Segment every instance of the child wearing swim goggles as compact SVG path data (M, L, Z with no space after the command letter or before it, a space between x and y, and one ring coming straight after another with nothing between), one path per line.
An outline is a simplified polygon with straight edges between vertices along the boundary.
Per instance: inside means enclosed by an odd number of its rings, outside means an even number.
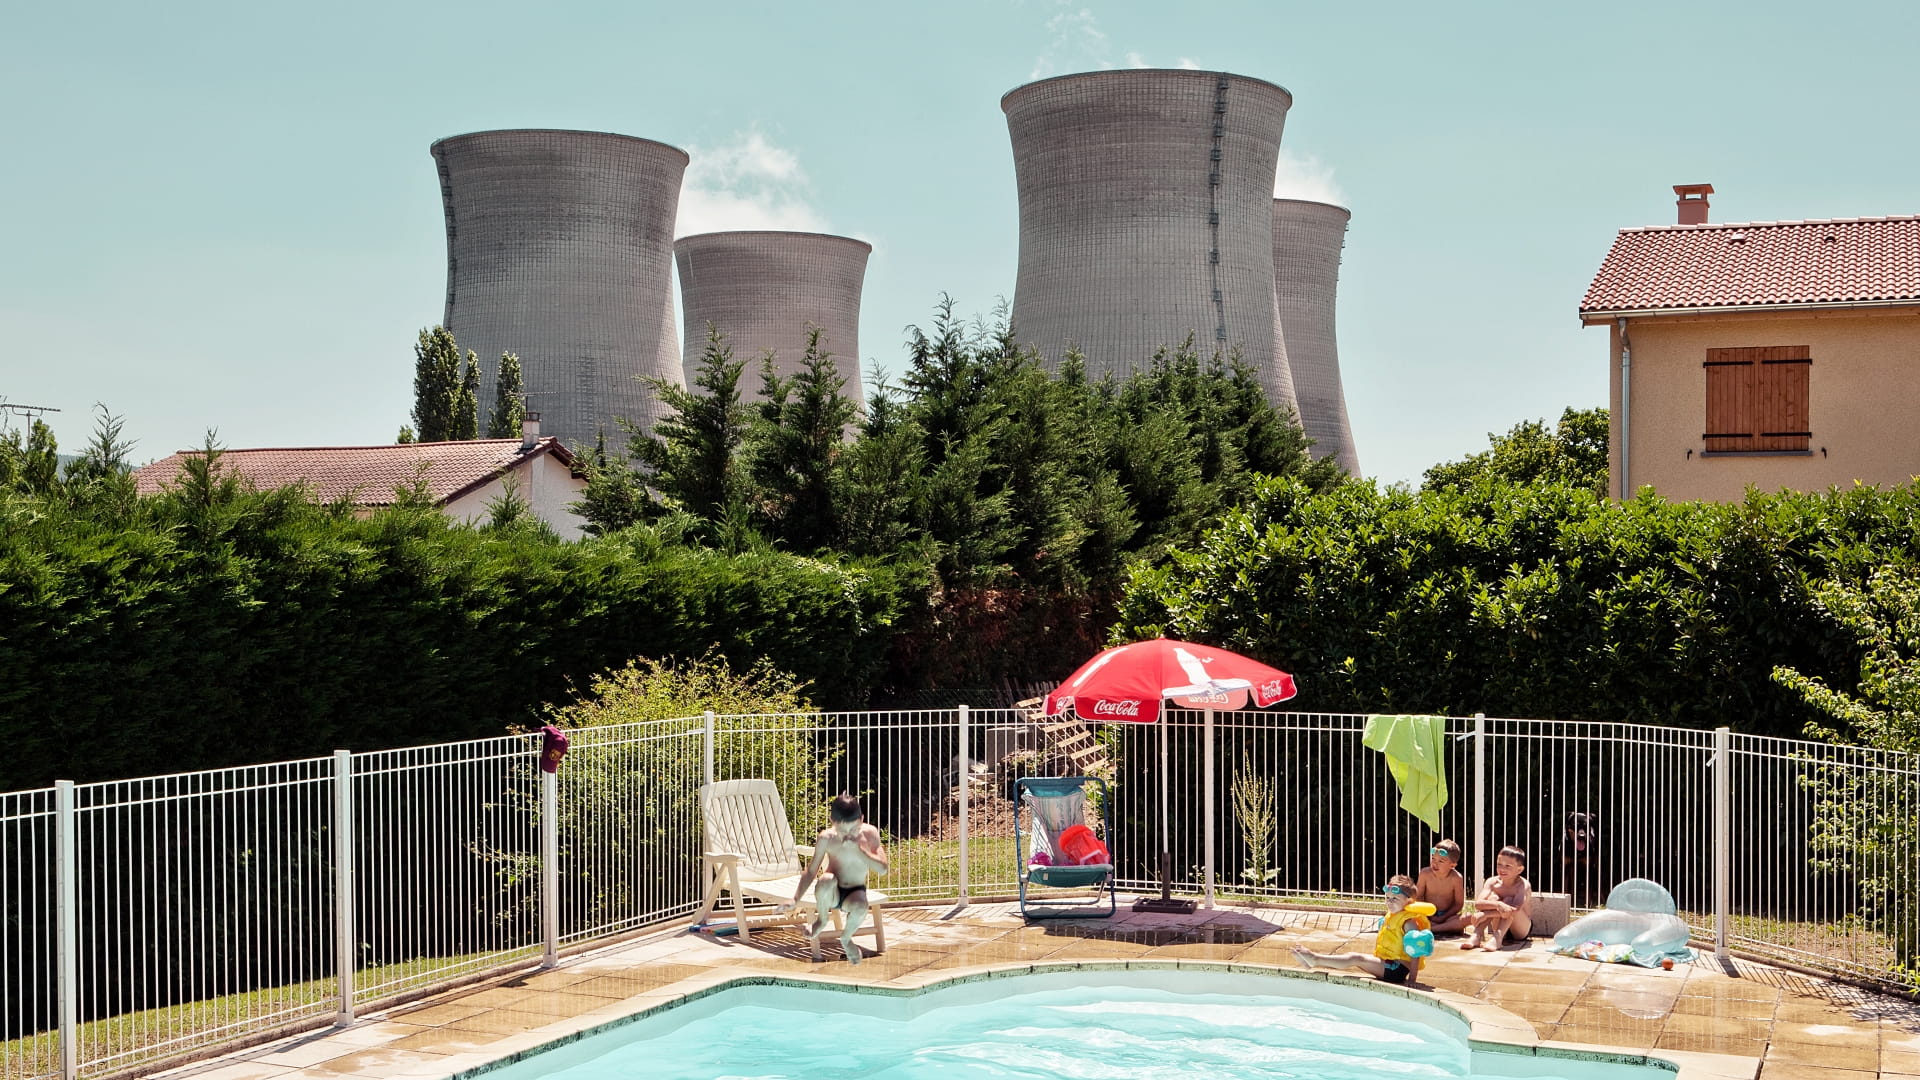
M1377 935L1373 954L1351 953L1327 954L1300 947L1292 951L1309 970L1323 965L1337 970L1360 969L1380 980L1396 984L1417 983L1422 959L1433 951L1430 920L1436 909L1431 903L1414 899L1418 888L1413 879L1404 874L1394 876L1383 889L1387 910Z

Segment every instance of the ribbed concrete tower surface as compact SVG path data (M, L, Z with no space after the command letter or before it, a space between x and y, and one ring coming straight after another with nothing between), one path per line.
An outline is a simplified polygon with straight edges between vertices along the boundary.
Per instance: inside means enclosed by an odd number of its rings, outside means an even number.
M1351 215L1347 209L1330 204L1294 199L1273 200L1273 256L1276 303L1304 432L1317 442L1311 452L1317 458L1333 457L1350 475L1359 476L1358 458L1351 431L1338 361L1336 338L1336 290L1344 238Z
M658 411L657 399L638 376L682 380L671 293L672 237L687 153L659 142L611 133L523 129L479 132L445 138L432 145L441 180L448 234L448 289L444 323L463 349L475 350L484 365L482 399L491 401L493 373L503 350L520 355L529 408L541 414L543 430L573 444L590 444L603 429L613 442L622 416L650 427Z
M684 368L690 385L706 346L709 323L725 334L734 357L748 359L741 386L745 396L757 395L762 385L758 358L772 350L777 373L788 377L802 370L810 324L821 329L821 348L832 355L837 372L847 381L842 393L856 402L864 402L858 346L858 325L864 276L871 245L846 237L812 233L773 231L732 231L685 236L675 243L685 326Z
M1017 334L1056 365L1071 344L1086 355L1090 374L1123 373L1143 366L1159 346L1177 344L1191 332L1203 353L1236 347L1256 370L1274 403L1294 405L1292 381L1278 330L1273 289L1272 198L1280 139L1292 95L1273 83L1223 73L1151 69L1101 71L1046 79L1017 88L1002 98L1015 157L1020 215L1020 253L1013 312Z

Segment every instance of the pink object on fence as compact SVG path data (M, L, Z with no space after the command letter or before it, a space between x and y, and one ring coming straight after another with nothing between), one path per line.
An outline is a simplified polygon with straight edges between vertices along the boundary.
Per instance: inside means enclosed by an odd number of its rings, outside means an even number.
M541 753L540 768L547 773L556 773L569 747L569 739L565 732L552 725L545 725L542 729L543 740Z

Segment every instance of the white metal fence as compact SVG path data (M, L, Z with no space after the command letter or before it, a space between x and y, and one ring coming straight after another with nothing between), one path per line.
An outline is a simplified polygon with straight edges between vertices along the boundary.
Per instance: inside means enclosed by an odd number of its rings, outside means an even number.
M827 798L849 790L886 834L894 863L884 885L895 902L1007 895L1015 884L1013 779L1097 768L1113 783L1111 847L1124 887L1157 889L1165 850L1172 890L1205 898L1371 907L1386 875L1416 870L1440 835L1459 840L1476 881L1502 844L1527 849L1533 885L1598 904L1615 881L1647 876L1670 887L1703 947L1730 947L1895 987L1913 986L1908 965L1920 946L1920 778L1910 757L1848 747L1653 726L1468 718L1447 721L1450 800L1437 834L1402 811L1384 757L1361 746L1362 715L1167 712L1161 725L1102 725L1076 756L1022 712L967 710L693 717L578 731L558 776L538 771L538 738L513 737L0 795L0 1080L120 1073L275 1031L350 1017L374 1004L518 964L554 961L560 950L690 917L700 897L698 786L711 780L766 776L779 784L801 838L823 823ZM1596 843L1577 861L1562 846L1567 817L1591 815Z

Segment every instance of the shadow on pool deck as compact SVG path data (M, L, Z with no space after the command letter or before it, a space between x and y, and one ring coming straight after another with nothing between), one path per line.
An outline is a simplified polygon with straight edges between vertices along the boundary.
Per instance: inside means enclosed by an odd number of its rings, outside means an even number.
M806 938L794 929L755 930L750 943L703 933L668 933L567 958L555 969L516 975L369 1016L350 1027L305 1035L163 1074L197 1080L273 1080L280 1077L447 1077L658 1005L742 974L786 974L898 987L918 986L963 969L1043 962L1138 959L1246 963L1301 970L1292 948L1369 951L1376 916L1228 907L1184 916L1122 912L1113 918L1023 923L1013 904L980 904L965 909L889 907L889 951L853 966L840 957L837 941L823 942L825 962L812 963ZM1552 955L1540 939L1496 953L1464 952L1444 938L1423 973L1422 985L1496 1006L1522 1019L1548 1045L1733 1055L1753 1060L1751 1066L1719 1060L1717 1076L1756 1076L1761 1080L1920 1080L1920 1005L1762 965L1702 958L1668 971L1608 965Z

